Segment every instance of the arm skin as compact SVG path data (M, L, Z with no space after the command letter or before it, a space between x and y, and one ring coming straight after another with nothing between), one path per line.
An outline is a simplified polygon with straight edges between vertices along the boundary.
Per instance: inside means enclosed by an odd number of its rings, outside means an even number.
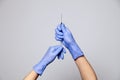
M75 62L79 70L80 74L82 78L82 80L97 80L97 78L96 74L94 70L90 64L87 60L83 54L82 56L81 56L76 59L74 59ZM81 53L81 50L75 41L73 44L69 45L68 51L69 50L71 54L76 54ZM73 48L73 46L74 46L74 47Z
M23 79L26 80L36 80L38 78L39 74L38 74L33 70Z
M89 63L85 57L86 56L81 56L83 57L79 57L79 58L75 60L75 62L78 68L82 78L82 80L97 80L97 77L92 67Z

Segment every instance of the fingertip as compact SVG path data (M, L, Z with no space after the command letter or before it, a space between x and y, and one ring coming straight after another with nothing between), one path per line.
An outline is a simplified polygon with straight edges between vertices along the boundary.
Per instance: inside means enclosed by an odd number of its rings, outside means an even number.
M64 53L62 52L60 55L60 59L62 59L63 61L64 57Z
M63 61L64 57L64 54L63 57L61 58Z
M63 49L63 53L66 54L66 51L64 47Z
M60 55L58 55L57 58L60 59Z

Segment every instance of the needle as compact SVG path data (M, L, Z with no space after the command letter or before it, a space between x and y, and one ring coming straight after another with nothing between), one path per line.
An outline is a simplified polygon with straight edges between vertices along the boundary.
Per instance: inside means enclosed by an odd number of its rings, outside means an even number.
M62 23L62 13L61 15L61 25Z
M62 12L61 14L61 26L62 24ZM64 47L61 41L60 44L60 45ZM61 31L62 33L62 30Z
M60 45L64 48L63 53L65 54L66 53L65 48L62 42L60 40ZM62 24L62 12L61 14L61 26ZM61 31L63 34L62 30Z

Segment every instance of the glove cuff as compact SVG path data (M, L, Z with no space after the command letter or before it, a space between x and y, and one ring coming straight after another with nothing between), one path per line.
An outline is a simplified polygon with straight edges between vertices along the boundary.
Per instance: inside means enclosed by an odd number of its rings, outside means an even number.
M73 55L72 56L74 60L75 60L80 57L84 56L83 52L81 51L77 53L76 53Z
M46 65L42 65L38 63L38 65L37 63L34 67L33 65L33 70L38 74L41 76L43 73L46 67Z
M75 45L72 45L68 48L74 60L75 60L80 57L85 55L83 53L82 51L77 44L73 44Z

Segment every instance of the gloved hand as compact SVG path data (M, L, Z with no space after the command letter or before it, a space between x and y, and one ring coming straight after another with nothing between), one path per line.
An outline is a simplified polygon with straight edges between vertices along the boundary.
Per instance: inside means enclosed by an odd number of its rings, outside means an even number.
M58 46L53 46L49 48L44 56L40 62L33 67L33 70L40 75L42 75L43 72L47 66L49 64L54 61L57 56L58 56L58 59L64 59L64 53L66 53L65 49L61 46L57 45Z
M78 57L83 56L83 53L77 44L72 35L72 34L68 28L62 23L60 25L59 24L55 30L55 38L57 41L61 41L65 47L69 50L74 60L76 60Z

